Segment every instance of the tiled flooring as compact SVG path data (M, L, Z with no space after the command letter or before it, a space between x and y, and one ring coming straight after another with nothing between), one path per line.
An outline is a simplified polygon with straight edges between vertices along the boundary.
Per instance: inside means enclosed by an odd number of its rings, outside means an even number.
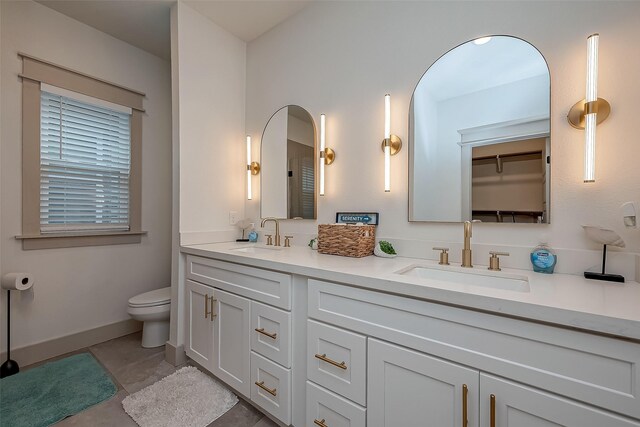
M24 368L24 370L77 353L88 352L92 353L111 375L118 389L117 394L109 400L101 403L71 417L65 419L55 425L62 427L74 426L101 427L134 427L138 425L124 412L121 402L129 394L134 393L176 371L179 367L174 367L164 360L164 347L146 349L141 347L141 333L135 333L36 364ZM239 403L226 413L207 427L275 427L275 424L246 401L240 399Z

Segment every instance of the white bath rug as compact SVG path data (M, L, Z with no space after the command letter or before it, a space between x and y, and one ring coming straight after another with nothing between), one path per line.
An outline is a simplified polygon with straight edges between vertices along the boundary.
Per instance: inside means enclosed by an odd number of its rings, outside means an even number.
M205 427L230 409L238 402L238 398L222 384L201 372L196 367L184 367L159 381L125 398L122 403L125 412L141 427Z

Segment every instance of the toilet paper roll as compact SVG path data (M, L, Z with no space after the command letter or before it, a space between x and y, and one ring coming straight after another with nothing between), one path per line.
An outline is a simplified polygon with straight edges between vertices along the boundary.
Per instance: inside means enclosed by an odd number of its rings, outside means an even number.
M17 272L19 273L8 273L3 276L1 280L1 286L3 289L24 291L30 289L33 285L34 281L31 274L27 273Z

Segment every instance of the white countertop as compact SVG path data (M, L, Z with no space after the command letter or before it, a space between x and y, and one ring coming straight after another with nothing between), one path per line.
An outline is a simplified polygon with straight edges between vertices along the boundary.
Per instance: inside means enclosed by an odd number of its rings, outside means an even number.
M529 280L529 292L490 288L401 275L396 273L412 266L429 266L439 268L436 261L402 257L382 258L373 256L362 258L353 258L320 254L307 247L298 246L279 250L257 250L251 253L242 252L235 249L263 245L247 243L230 242L222 243L182 246L182 252L189 254L311 277L334 282L349 284L368 289L495 313L628 338L640 341L640 284L636 282L616 283L587 280L581 276L562 274L544 274L526 270L504 269L499 274L523 276ZM486 266L475 266L474 272L483 273L487 271ZM461 271L460 267L452 265L446 269Z

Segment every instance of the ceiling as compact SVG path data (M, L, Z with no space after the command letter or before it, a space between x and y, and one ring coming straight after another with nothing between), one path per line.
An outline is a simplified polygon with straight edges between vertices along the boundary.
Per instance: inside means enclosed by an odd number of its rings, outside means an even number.
M164 59L170 60L170 10L176 0L35 0L39 3ZM248 42L256 38L295 14L310 4L311 0L269 0L259 1L237 0L185 0L186 3L220 26L244 41Z

